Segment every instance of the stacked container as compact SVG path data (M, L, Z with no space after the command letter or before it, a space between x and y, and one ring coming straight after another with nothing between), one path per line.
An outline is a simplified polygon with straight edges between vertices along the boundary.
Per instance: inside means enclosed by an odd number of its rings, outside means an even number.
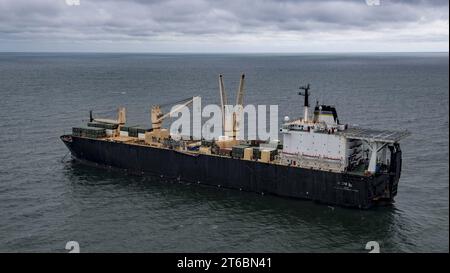
M247 145L237 145L232 147L232 157L235 158L243 158L244 156L244 150L250 146Z
M120 130L120 135L123 136L135 137L144 140L145 138L145 132L149 132L152 129L140 127L139 125L130 126L124 125L126 126L122 126Z
M114 131L118 128L118 124L109 123L97 122L88 122L87 126L90 127L101 128L105 129L106 135L108 136L112 136L114 135Z
M73 127L72 130L72 135L74 136L92 138L101 138L106 137L106 129L102 128L92 127Z

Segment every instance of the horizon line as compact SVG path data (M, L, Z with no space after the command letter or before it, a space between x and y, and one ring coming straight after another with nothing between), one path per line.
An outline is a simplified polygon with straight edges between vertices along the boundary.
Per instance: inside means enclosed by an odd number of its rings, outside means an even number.
M160 51L97 51L0 51L0 54L5 53L45 53L80 54L145 54L192 54L190 55L199 54L204 55L225 54L229 55L236 54L281 54L285 55L294 54L409 54L413 53L418 54L422 54L426 53L430 54L445 53L448 55L449 51L332 51L324 52L320 51L298 52L275 52L277 51L269 52L249 52L245 51L239 52L222 51L214 52L205 52L185 51L187 52L179 51L166 51L168 52Z

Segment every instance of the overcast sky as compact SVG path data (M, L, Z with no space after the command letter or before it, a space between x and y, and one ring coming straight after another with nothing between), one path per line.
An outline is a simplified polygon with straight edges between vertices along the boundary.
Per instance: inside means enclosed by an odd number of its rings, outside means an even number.
M144 52L295 52L330 52L441 51L448 52L449 44L449 0L436 1L406 0L322 0L170 0L166 1L158 0L0 0L0 51L35 51ZM67 5L75 1L80 1L80 5ZM367 2L376 4L369 6Z

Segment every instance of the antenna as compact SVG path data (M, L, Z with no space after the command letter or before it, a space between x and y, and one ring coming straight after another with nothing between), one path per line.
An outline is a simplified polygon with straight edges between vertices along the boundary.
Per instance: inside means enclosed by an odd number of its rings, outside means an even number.
M309 95L310 85L309 83L305 86L300 86L299 89L304 91L305 92L300 92L297 94L305 97L304 103L304 106L309 107Z
M305 86L300 86L299 89L304 91L305 92L300 92L297 94L305 97L304 102L304 119L306 123L308 121L308 117L309 99L309 93L310 85L309 83Z

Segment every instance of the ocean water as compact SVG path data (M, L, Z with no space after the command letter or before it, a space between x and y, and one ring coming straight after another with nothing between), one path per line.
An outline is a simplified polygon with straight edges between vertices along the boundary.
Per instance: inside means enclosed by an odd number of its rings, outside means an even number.
M289 55L277 54L198 55L165 54L68 54L0 53L0 252L65 252L66 241L77 241L82 252L364 252L367 241L378 241L382 252L449 252L449 58L447 53L411 54L312 54ZM219 103L217 75L223 73L230 100L234 98L241 71L246 73L245 104L279 104L280 116L301 116L303 99L297 95L299 85L311 83L312 100L335 105L341 122L382 129L408 129L413 134L401 142L403 153L403 170L395 205L365 211L326 206L311 202L159 180L85 166L72 161L59 137L88 118L88 110L106 115L111 113L119 106L126 106L128 122L149 126L149 110L152 105L200 94L204 103Z

